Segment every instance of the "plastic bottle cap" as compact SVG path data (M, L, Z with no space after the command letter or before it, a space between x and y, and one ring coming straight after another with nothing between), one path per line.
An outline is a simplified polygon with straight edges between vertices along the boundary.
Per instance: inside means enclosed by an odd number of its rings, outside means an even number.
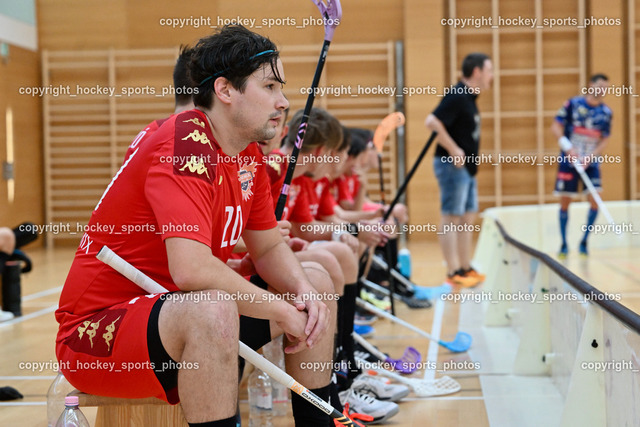
M78 406L79 404L79 400L78 396L66 396L65 399L65 405L68 406Z

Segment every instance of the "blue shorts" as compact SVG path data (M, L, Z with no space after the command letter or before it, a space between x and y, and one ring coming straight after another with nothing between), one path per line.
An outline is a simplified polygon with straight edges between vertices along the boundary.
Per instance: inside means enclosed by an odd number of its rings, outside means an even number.
M441 215L460 216L466 213L474 213L478 211L477 185L475 177L471 176L465 167L458 168L451 163L447 162L451 157L441 157L435 156L433 164L435 174L440 188L441 210Z
M574 197L578 195L578 188L579 184L584 194L588 193L586 186L573 166L568 163L560 163L558 169L557 177L555 185L554 195L559 196L569 196ZM598 163L593 163L588 166L585 172L598 192L602 191L600 172Z

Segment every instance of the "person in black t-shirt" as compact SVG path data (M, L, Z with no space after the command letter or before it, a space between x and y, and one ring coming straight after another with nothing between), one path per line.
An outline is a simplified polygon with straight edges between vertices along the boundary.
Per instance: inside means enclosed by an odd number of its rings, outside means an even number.
M477 272L470 266L473 224L478 207L476 178L480 135L480 118L476 104L476 99L479 93L490 88L493 77L493 67L491 59L484 53L471 53L464 58L462 65L463 78L457 85L447 88L447 92L437 108L427 117L425 124L428 129L437 132L437 145L434 161L434 171L439 184L441 200L441 222L438 232L440 244L447 266L447 283L469 287L475 286L484 280L484 275Z

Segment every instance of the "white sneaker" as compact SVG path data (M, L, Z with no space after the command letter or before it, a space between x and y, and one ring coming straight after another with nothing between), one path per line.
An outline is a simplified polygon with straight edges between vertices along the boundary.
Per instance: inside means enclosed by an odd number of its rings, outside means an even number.
M366 422L366 424L375 424L383 422L395 415L399 412L399 408L397 404L392 402L386 402L380 401L368 395L360 393L351 388L338 394L342 405L349 403L350 411L371 416L374 420Z
M14 318L15 317L13 313L0 310L0 322L2 322L10 320Z
M351 388L362 394L367 394L378 400L396 402L407 396L411 392L407 386L399 384L390 384L378 377L376 377L363 373L354 379Z

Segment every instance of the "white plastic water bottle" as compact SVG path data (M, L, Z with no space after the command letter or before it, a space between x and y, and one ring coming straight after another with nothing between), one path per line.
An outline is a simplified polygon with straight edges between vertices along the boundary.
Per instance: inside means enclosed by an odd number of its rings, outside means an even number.
M256 367L249 378L248 389L250 410L249 419L249 427L273 427L272 418L273 414L272 407L272 392L271 379L266 373Z
M409 249L403 248L398 251L398 266L400 273L404 276L409 279L411 276L411 255Z
M272 381L273 412L274 416L286 416L289 405L289 390L283 385L276 381ZM282 335L263 346L263 354L268 360L284 371L285 369L285 364L283 346L283 337Z
M80 410L78 406L78 396L67 396L65 399L65 408L64 410L58 419L54 427L91 427L88 421L84 415Z
M65 408L65 399L66 395L75 389L66 379L60 370L59 370L56 377L50 386L47 393L47 413L48 427L55 427L57 421L60 415Z

